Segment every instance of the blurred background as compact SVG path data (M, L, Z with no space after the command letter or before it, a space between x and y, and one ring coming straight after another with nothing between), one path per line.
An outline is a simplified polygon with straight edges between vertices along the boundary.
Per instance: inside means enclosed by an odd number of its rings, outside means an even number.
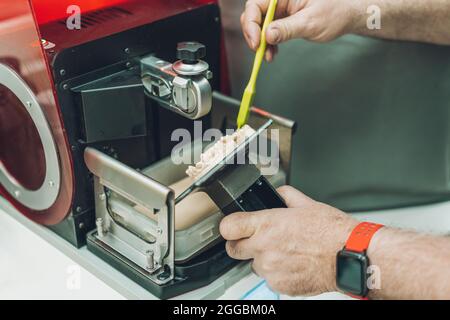
M258 82L255 105L297 121L298 127L294 148L292 184L314 198L350 211L407 206L449 199L449 157L450 49L446 47L414 43L379 40L350 35L327 44L319 44L298 40L281 45L279 53L273 63L263 65ZM248 81L254 54L247 47L242 33L239 18L246 2L242 0L220 0L232 83L232 95L239 100Z

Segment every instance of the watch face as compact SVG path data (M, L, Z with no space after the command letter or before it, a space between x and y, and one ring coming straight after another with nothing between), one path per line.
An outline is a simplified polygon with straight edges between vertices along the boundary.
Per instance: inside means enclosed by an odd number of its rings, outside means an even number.
M365 296L367 293L367 277L368 260L366 255L360 253L342 250L337 254L337 262L336 279L338 288L344 291L344 292L359 296Z

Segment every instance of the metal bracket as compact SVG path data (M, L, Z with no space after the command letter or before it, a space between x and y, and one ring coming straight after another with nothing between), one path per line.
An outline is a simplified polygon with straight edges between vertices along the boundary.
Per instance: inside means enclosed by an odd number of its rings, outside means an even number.
M97 232L96 237L114 256L118 254L139 267L141 272L157 284L162 284L166 283L174 278L174 192L169 188L153 180L120 162L93 148L86 148L84 156L87 167L94 175ZM133 209L135 205L141 205L158 216L156 221Z
M204 68L200 69L198 73L179 74L175 71L172 64L151 55L141 59L141 75L146 94L151 98L155 100L165 107L190 119L197 119L209 113L212 105L212 89L208 80L212 77L212 73L208 70Z

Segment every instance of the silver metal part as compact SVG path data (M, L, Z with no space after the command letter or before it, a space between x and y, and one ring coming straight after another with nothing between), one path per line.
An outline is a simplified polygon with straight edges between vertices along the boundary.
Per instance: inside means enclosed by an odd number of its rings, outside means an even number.
M212 73L208 69L208 64L202 61L196 64L184 66L183 62L177 62L177 67L152 55L141 58L141 76L145 91L148 96L154 99L163 106L190 119L197 119L209 113L212 105L212 91L211 86L208 80L212 78Z
M154 258L154 252L151 250L150 250L146 252L147 262L147 270L153 271L155 267Z
M199 60L199 62L194 64L189 64L185 63L181 60L177 61L173 64L173 69L177 74L187 76L192 76L201 75L208 71L209 67L208 63L202 60Z
M163 284L173 279L174 261L174 195L172 190L97 150L88 147L85 151L85 162L88 168L94 175L94 186L96 197L96 214L97 222L102 221L102 232L97 231L97 239L102 242L110 253L115 256L120 255L137 265L146 276L157 284ZM133 209L133 205L141 205L159 217L156 221ZM159 276L164 272L164 277ZM106 198L102 200L104 194Z
M44 152L46 165L45 171L46 173L42 185L36 190L30 190L24 187L8 172L6 167L0 162L0 183L10 194L14 196L19 203L38 212L50 208L55 202L58 196L60 189L60 165L56 146L49 125L41 107L38 102L36 97L32 91L14 70L4 64L0 64L0 83L12 91L21 102L31 118L35 126L41 140Z
M104 237L105 234L103 224L103 218L100 217L96 219L96 225L99 238L100 237Z

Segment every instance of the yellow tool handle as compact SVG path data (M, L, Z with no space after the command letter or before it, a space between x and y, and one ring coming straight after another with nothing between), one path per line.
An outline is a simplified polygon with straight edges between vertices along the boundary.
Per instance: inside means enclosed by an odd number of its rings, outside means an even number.
M277 4L277 0L271 0L264 22L261 33L260 45L256 53L252 72L249 83L253 89L256 87L256 81L263 61L267 46L266 37L266 32L269 24L273 21L276 9Z
M271 0L266 14L261 33L261 38L259 47L256 52L255 58L251 75L249 82L244 92L240 107L238 116L237 121L237 127L240 128L246 124L255 93L256 83L258 76L266 50L267 46L266 39L266 32L269 24L273 21L276 9L277 4L277 0Z

